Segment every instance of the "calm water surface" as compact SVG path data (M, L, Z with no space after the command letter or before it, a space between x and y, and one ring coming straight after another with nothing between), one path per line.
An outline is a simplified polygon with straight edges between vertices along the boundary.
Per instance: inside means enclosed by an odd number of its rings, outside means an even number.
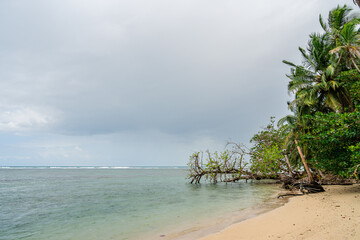
M156 237L170 229L179 229L201 224L209 219L258 205L270 198L279 189L272 185L250 184L245 183L225 184L210 184L192 185L187 183L185 169L75 169L62 168L54 169L47 168L6 169L2 168L0 172L0 240L29 239L43 240L72 239L76 240L115 239L140 239Z

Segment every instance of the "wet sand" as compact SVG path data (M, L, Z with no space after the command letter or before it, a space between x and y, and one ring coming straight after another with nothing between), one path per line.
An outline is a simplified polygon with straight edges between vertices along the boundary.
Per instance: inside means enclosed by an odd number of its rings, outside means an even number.
M346 186L324 186L326 192L322 193L293 197L283 206L253 218L234 224L227 228L219 232L199 239L200 240L240 240L287 239L313 239L319 240L360 239L360 184Z

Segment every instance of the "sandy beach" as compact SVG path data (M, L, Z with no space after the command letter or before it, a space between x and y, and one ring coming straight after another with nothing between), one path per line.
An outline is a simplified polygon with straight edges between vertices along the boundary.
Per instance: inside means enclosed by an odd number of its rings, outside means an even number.
M304 239L329 240L360 239L360 184L346 186L324 186L326 192L322 193L293 197L283 206L251 219L232 225L221 232L204 237L198 240L216 240L257 239L261 240L266 239Z

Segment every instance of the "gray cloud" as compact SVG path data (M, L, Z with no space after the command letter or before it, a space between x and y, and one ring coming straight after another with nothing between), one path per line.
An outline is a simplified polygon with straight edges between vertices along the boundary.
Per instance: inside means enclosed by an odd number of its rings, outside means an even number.
M135 163L162 164L180 164L193 146L204 147L208 144L219 148L226 139L246 141L262 126L266 124L271 115L281 116L287 113L286 101L288 97L286 87L288 68L281 63L282 58L300 62L297 46L306 44L308 34L319 29L317 17L321 11L324 15L340 1L292 1L280 0L269 2L264 0L252 1L174 1L158 0L152 1L138 0L82 1L78 0L54 1L39 0L35 1L16 0L0 2L0 27L2 37L0 41L0 99L2 106L0 116L4 116L4 108L13 119L0 121L0 125L16 121L31 121L26 126L27 135L33 137L26 140L26 146L36 146L48 141L56 143L67 141L74 142L73 146L64 148L74 155L70 162L82 156L77 150L87 151L95 145L85 141L83 137L99 141L96 152L90 151L86 155L88 159L108 152L109 161L100 163L123 164L112 160L121 155L128 159L135 148L146 148L146 155L159 155L158 160L134 160ZM44 154L28 153L42 159L43 164L56 153L53 147ZM167 148L166 154L159 154L157 144ZM178 155L170 163L166 160L168 155ZM10 130L18 133L24 130L19 127ZM117 146L108 147L111 141L117 141ZM22 116L19 109L27 109ZM141 159L143 155L139 154L136 159ZM342 2L351 4L351 0ZM89 163L98 163L93 159Z

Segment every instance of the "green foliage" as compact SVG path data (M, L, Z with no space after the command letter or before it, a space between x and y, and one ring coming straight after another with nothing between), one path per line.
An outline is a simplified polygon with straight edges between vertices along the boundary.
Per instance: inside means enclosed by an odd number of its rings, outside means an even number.
M302 63L298 65L288 61L282 61L290 67L288 91L294 95L294 100L289 102L289 109L294 113L281 119L277 129L274 125L274 118L271 118L270 124L266 128L255 134L251 140L253 146L250 150L250 169L253 174L271 175L286 171L288 167L284 159L284 153L289 157L290 166L294 171L301 163L295 141L298 140L300 149L306 157L312 170L320 170L346 177L354 176L358 178L360 169L360 70L358 66L360 62L360 18L353 14L351 9L345 5L342 7L338 6L330 12L326 22L320 15L320 22L323 32L310 34L307 48L298 48L303 59ZM207 153L206 164L199 164L200 153L193 155L189 165L194 168L195 173L200 168L213 182L217 181L218 173L225 172L235 174L234 169L244 170L245 166L243 159L244 151L239 154L240 158L236 157L236 151L226 149L223 153Z
M258 152L252 156L251 161L252 165L251 166L251 170L256 173L259 172L263 174L268 173L277 173L281 171L282 160L284 156L282 153L281 149L277 144L273 144L271 145L261 149L262 150Z
M289 91L295 94L295 99L289 103L289 108L295 115L281 119L281 123L288 122L285 126L289 129L287 139L287 150L294 154L296 146L292 142L297 138L313 170L317 169L346 177L353 175L360 166L360 157L359 148L360 132L359 128L360 120L359 114L360 96L360 70L358 66L360 55L360 20L356 14L352 14L352 9L346 6L334 8L330 11L327 23L320 15L320 24L325 32L311 34L307 49L299 48L303 61L300 66L287 61L283 62L290 66L289 85Z
M343 86L349 91L349 95L354 106L355 105L360 105L360 75L358 71L356 70L348 70L350 71L345 71L340 73L338 77L338 81L341 82L342 86Z
M251 171L255 173L267 174L272 173L277 173L285 169L285 165L283 152L284 146L283 147L284 139L284 135L281 129L276 129L274 125L274 119L272 116L270 123L265 129L261 131L254 135L251 141L255 145L251 148L250 157L251 167Z
M360 143L355 144L357 145L353 145L349 147L349 149L351 152L351 156L350 160L352 164L352 167L348 169L352 175L359 180L360 176Z
M320 15L320 23L324 31L323 33L311 33L307 49L299 48L301 54L303 58L302 64L297 65L288 61L282 61L291 67L289 77L290 81L288 86L289 92L295 93L295 99L289 103L301 115L315 114L316 111L324 112L339 111L343 112L347 109L353 109L349 91L342 83L340 75L344 72L354 69L360 73L358 66L360 54L360 38L359 25L360 19L351 14L351 9L346 6L336 8L330 11L327 24Z
M300 139L302 144L307 146L307 147L311 152L311 158L307 159L318 169L342 176L349 177L353 174L357 165L360 164L360 147L359 143L360 139L360 113L358 110L351 113L318 113L314 116L305 116L311 123L311 128L307 133L302 135Z

